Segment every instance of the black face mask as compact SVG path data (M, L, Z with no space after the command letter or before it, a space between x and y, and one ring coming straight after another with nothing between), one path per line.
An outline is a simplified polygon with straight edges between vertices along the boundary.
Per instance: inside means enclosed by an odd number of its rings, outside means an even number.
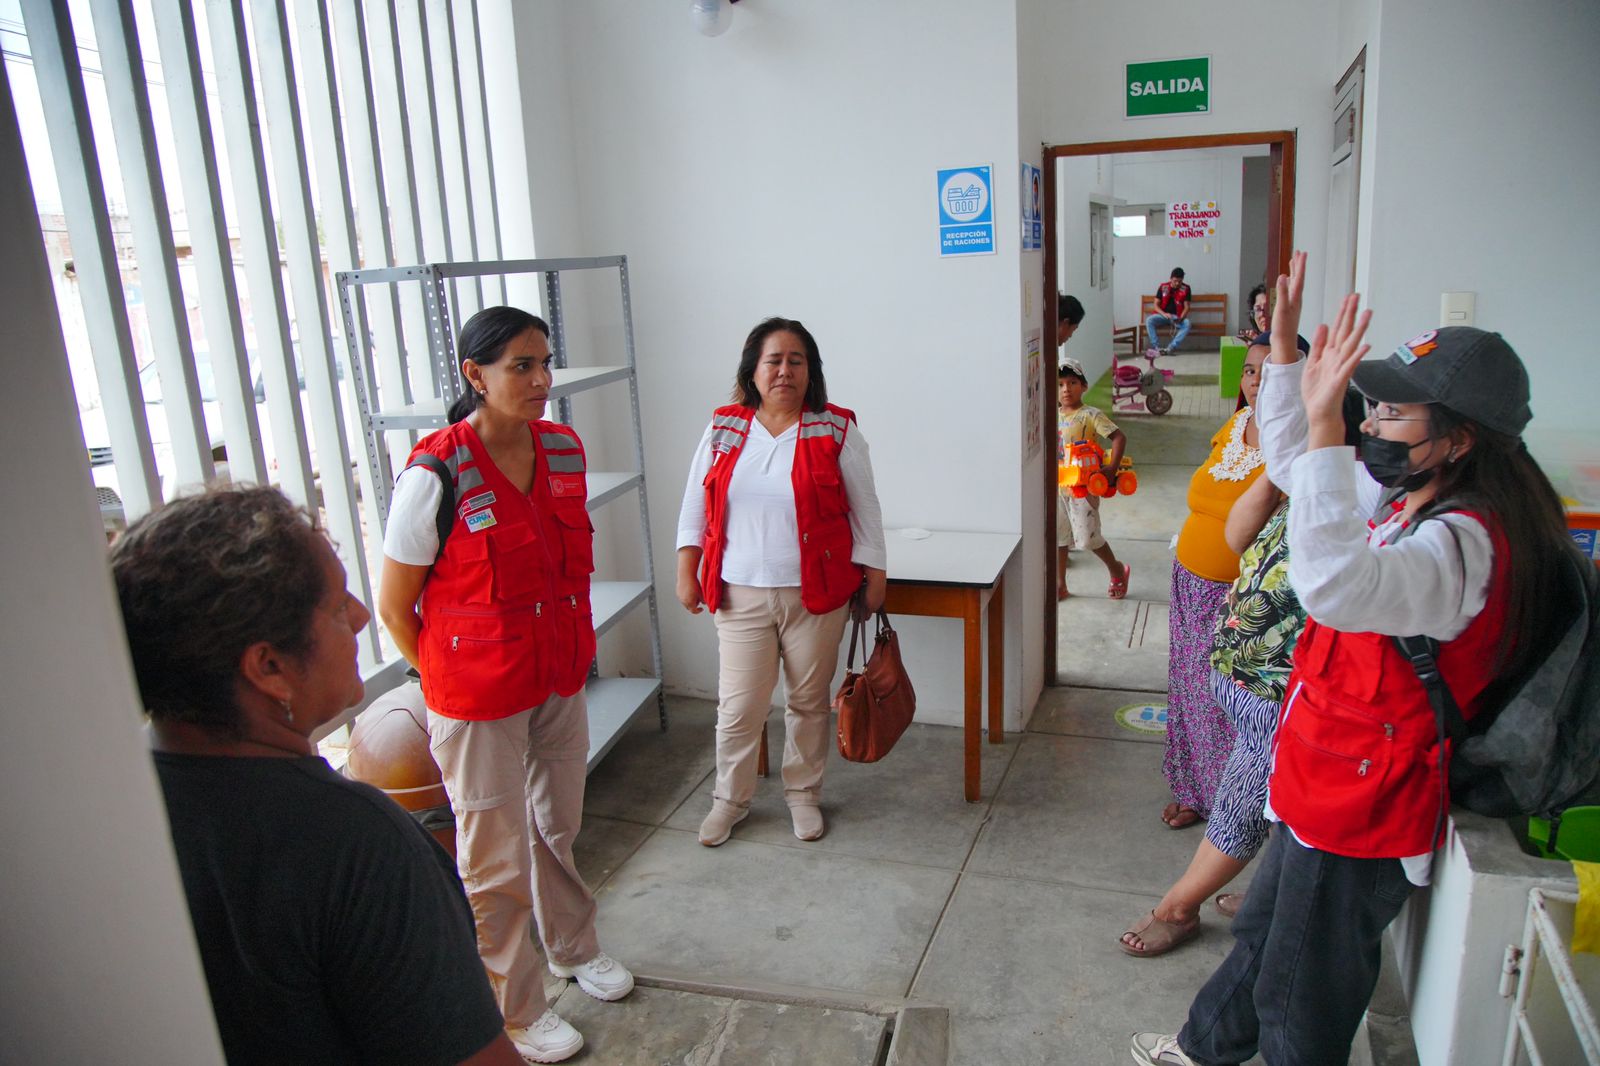
M1381 485L1409 493L1421 488L1433 478L1436 467L1413 472L1410 468L1410 455L1414 448L1432 442L1432 437L1414 444L1381 438L1362 432L1359 447L1359 456L1368 473Z

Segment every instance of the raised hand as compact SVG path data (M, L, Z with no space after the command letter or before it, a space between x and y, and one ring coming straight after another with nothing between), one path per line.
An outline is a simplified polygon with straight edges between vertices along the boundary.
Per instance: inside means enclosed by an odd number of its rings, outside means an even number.
M1279 275L1276 284L1276 298L1271 321L1271 361L1287 365L1300 359L1296 341L1300 324L1307 255L1304 251L1292 254L1289 275Z
M1344 441L1342 406L1349 383L1357 366L1370 349L1363 341L1371 316L1371 311L1360 311L1360 295L1352 293L1344 298L1333 327L1319 326L1315 332L1301 380L1301 390L1309 426L1309 447L1336 446Z

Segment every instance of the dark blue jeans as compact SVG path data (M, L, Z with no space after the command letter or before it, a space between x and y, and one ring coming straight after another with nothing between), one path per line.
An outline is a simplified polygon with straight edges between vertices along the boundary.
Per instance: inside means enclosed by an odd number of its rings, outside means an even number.
M1201 1066L1235 1066L1258 1052L1273 1066L1346 1066L1351 1044L1379 976L1382 934L1413 890L1398 859L1354 859L1304 847L1277 823L1232 930L1236 942L1231 954L1198 993L1178 1040L1185 1052Z

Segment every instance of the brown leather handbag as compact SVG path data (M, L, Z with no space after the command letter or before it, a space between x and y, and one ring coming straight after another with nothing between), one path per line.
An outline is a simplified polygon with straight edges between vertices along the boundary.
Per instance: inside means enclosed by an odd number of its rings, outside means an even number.
M837 737L839 753L850 762L876 762L886 755L912 721L915 708L915 693L902 662L897 635L890 625L886 613L881 610L877 613L877 628L871 652L867 655L865 621L857 618L853 623L846 675L833 701L838 717ZM856 673L854 665L858 642L865 660L862 671Z

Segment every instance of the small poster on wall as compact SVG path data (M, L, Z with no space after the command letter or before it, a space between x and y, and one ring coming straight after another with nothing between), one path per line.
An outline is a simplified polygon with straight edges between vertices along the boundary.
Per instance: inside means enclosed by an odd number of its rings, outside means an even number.
M993 208L991 166L984 165L939 170L937 174L940 241L940 253L942 257L995 254L995 216Z
M1215 237L1220 217L1220 211L1215 200L1191 200L1167 204L1166 220L1167 236L1182 239L1205 239Z
M1042 444L1042 417L1043 407L1041 341L1041 333L1037 328L1029 332L1025 340L1025 380L1024 461L1030 460L1041 451Z
M1041 169L1024 162L1021 166L1021 188L1020 193L1021 215L1021 250L1039 250L1042 246Z

